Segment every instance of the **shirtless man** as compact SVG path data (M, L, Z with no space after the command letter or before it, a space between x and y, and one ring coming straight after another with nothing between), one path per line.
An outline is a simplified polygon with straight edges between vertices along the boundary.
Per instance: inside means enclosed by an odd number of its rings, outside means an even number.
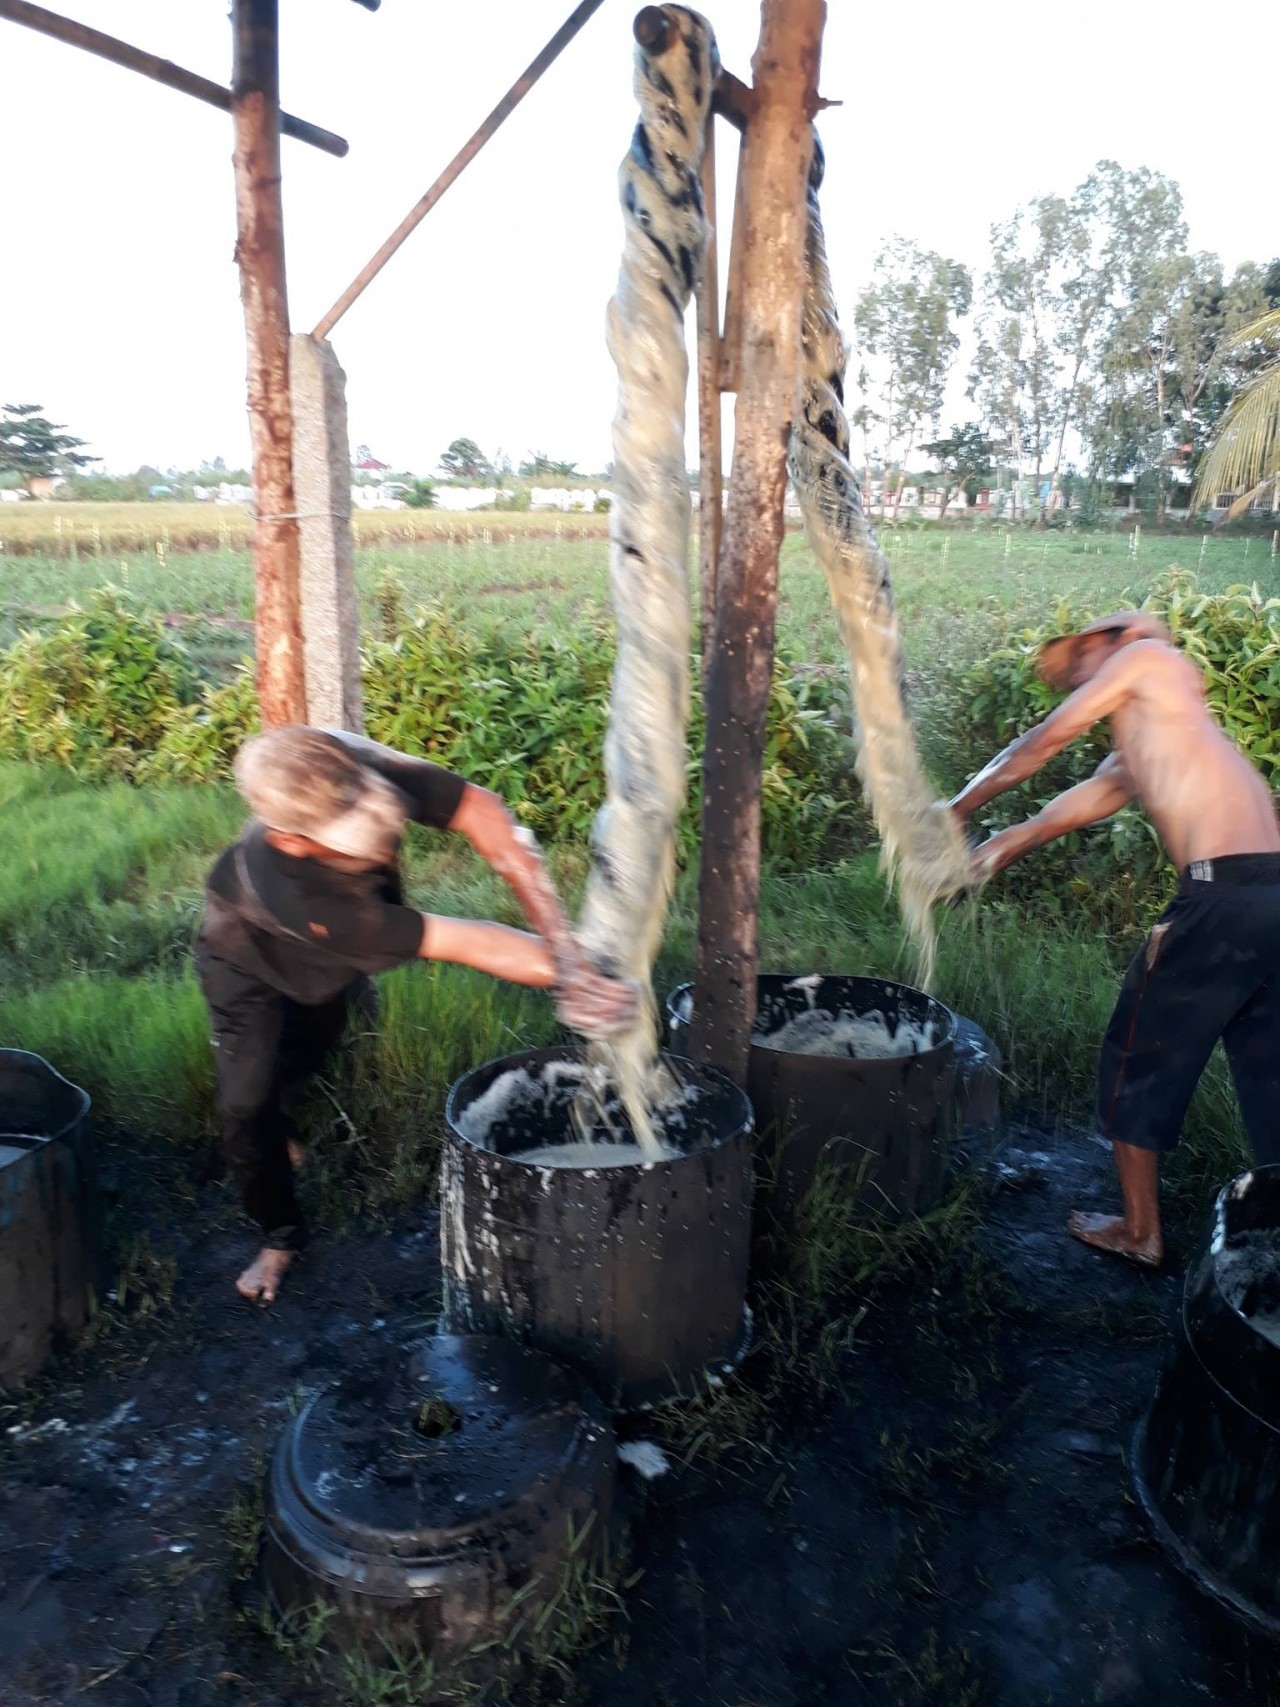
M633 1023L639 1007L635 987L597 974L577 945L531 835L517 826L499 797L442 768L351 734L285 726L250 741L237 757L236 781L256 816L238 841L222 853L210 874L195 957L211 1017L223 1145L247 1212L261 1230L262 1248L236 1284L244 1297L270 1303L305 1236L292 1178L298 1155L286 1113L289 1100L316 1072L343 1035L349 1012L368 1000L370 975L419 958L452 961L528 986L554 989L561 1021L588 1036L606 1036ZM512 888L536 935L488 922L424 914L404 905L398 867L401 839L408 820L460 834Z
M1048 685L1071 694L1051 715L1000 753L951 803L963 822L997 795L1028 779L1068 744L1104 718L1110 720L1114 749L1091 779L1059 795L1032 819L991 836L974 854L975 872L984 881L1033 849L1111 815L1133 799L1146 809L1181 876L1178 891L1129 969L1103 1044L1098 1099L1099 1129L1111 1140L1124 1203L1123 1216L1073 1213L1068 1230L1087 1244L1157 1267L1164 1253L1158 1197L1158 1157L1175 1145L1190 1098L1219 1036L1224 1043L1249 1137L1259 1163L1280 1162L1280 834L1275 801L1263 780L1216 723L1206 707L1202 677L1158 620L1142 612L1120 612L1044 646L1037 666Z

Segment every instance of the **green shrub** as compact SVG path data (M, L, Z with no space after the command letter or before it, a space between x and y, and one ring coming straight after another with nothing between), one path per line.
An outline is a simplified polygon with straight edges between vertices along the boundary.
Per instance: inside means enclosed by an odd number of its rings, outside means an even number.
M1274 788L1280 786L1280 598L1264 598L1257 587L1235 586L1218 595L1201 594L1191 573L1175 569L1159 583L1143 607L1166 619L1180 647L1204 672L1208 704L1229 735L1248 754ZM1104 823L1062 839L1011 868L1001 881L1008 895L1047 914L1075 913L1083 903L1094 916L1125 932L1144 929L1168 892L1170 869L1152 826L1136 805ZM1041 720L1060 699L1036 674L1035 659L1046 639L1076 630L1099 613L1058 601L1047 624L1023 630L944 691L941 745L950 782L957 786L1017 736ZM1087 733L1051 762L1025 788L1000 797L982 814L982 830L995 830L1031 816L1059 791L1089 777L1111 748L1105 723Z
M229 777L236 753L247 738L260 730L260 717L252 663L246 660L231 681L216 687L205 684L195 702L173 707L167 717L153 752L140 757L133 769L134 781L160 781L202 782Z
M377 583L383 624L399 621L398 633L369 645L364 662L366 725L371 736L395 748L425 756L502 795L537 834L547 840L585 839L604 794L603 754L614 653L612 634L603 626L584 622L557 638L473 630L445 607L431 608L406 623L400 616L400 588L386 575ZM159 623L108 589L42 635L26 635L0 659L0 755L66 765L87 776L117 776L137 782L226 780L240 744L260 727L252 667L248 660L225 685L199 687L180 650L167 640ZM762 807L764 846L784 862L809 862L828 849L852 820L854 788L849 746L834 727L841 687L828 678L804 678L782 657L776 663L767 718ZM688 802L679 833L686 854L696 843L704 711L693 694Z
M91 595L85 608L74 607L45 633L25 632L4 657L0 670L0 754L33 762L57 762L88 776L131 775L139 757L155 747L170 717L195 693L195 681L182 649L170 640L156 617L139 612L120 591L109 587Z
M366 724L371 736L401 750L422 754L503 795L539 836L585 839L604 794L603 752L614 649L605 627L582 625L562 640L513 639L501 632L473 633L440 607L424 612L391 643L371 647L365 667ZM766 732L762 810L764 845L778 859L806 862L828 845L851 809L853 768L831 718L837 690L826 681L802 679L780 658L775 668ZM690 736L690 797L680 829L686 851L696 838L703 727L700 696L694 695Z

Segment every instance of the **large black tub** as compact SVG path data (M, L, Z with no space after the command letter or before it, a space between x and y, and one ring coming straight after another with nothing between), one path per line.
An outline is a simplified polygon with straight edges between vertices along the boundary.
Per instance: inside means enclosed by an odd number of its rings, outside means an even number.
M440 1336L407 1351L394 1346L357 1365L337 1387L312 1399L287 1428L275 1451L267 1478L264 1567L272 1602L285 1615L325 1607L331 1620L328 1637L337 1647L364 1646L385 1662L387 1645L463 1662L488 1643L493 1657L523 1644L521 1634L560 1587L571 1552L595 1554L606 1539L616 1470L616 1448L609 1414L588 1384L536 1353L505 1340Z
M1171 1558L1197 1585L1260 1634L1280 1641L1280 1166L1268 1166L1239 1177L1218 1195L1208 1246L1188 1274L1175 1339L1147 1413L1137 1427L1132 1457L1133 1485L1160 1543Z
M768 1173L772 1209L783 1221L793 1216L825 1163L845 1171L861 1205L870 1213L921 1214L938 1203L944 1187L954 1119L956 1016L935 999L904 985L860 977L774 974L758 977L757 1014L748 1066L748 1088L759 1133L771 1150ZM692 989L682 984L667 1000L672 1045L679 1048L691 1018ZM832 1052L812 1053L815 1045Z
M551 1166L519 1156L578 1141L571 1110L582 1085L582 1055L572 1048L530 1051L488 1063L460 1079L448 1094L441 1192L445 1325L454 1331L512 1335L588 1375L611 1405L637 1409L694 1388L705 1373L733 1366L747 1345L750 1318L745 1302L751 1231L751 1112L746 1096L723 1075L676 1058L665 1058L685 1092L682 1104L662 1121L662 1136L674 1153L665 1160L612 1160L607 1152L587 1166Z
M89 1097L38 1056L22 1050L0 1049L0 1386L34 1375L59 1340L79 1332L88 1317L95 1273L96 1216L88 1142Z

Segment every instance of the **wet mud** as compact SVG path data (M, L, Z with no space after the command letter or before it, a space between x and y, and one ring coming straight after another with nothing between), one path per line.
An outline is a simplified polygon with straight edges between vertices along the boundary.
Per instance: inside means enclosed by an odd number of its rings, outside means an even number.
M993 1186L974 1247L933 1286L919 1277L880 1289L843 1358L838 1394L820 1408L801 1401L765 1453L695 1457L651 1478L623 1467L637 1581L617 1633L579 1663L565 1699L591 1707L807 1707L937 1703L939 1707L1080 1707L1080 1703L1257 1706L1280 1700L1280 1668L1176 1577L1150 1541L1130 1492L1124 1455L1164 1353L1181 1271L1150 1275L1098 1257L1064 1236L1067 1210L1113 1203L1108 1153L1085 1137L1013 1127L991 1165ZM432 1210L390 1227L319 1237L275 1308L264 1312L237 1300L230 1283L252 1246L221 1187L192 1188L175 1161L148 1230L154 1248L177 1262L176 1303L57 1362L34 1396L0 1411L0 1702L9 1707L88 1700L96 1707L308 1707L342 1700L294 1669L257 1626L256 1587L246 1578L263 1457L307 1396L349 1372L372 1347L407 1345L434 1325L439 1305L438 1225ZM124 1178L137 1158L126 1145L115 1161Z

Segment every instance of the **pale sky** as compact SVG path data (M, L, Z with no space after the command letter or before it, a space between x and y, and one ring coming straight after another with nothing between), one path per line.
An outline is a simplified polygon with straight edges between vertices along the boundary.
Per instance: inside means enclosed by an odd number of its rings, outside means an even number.
M1274 0L1244 0L1231 10L1228 37L1206 43L1202 6L1149 0L1079 0L1064 9L988 0L966 9L930 0L905 7L830 0L822 91L846 104L821 120L828 162L824 208L834 282L846 327L879 243L899 232L983 270L989 225L1035 194L1070 190L1100 157L1163 171L1182 185L1193 245L1218 251L1229 267L1280 250L1269 184L1252 191L1238 164L1274 157L1274 112L1242 89L1254 74L1229 45L1268 38ZM7 144L0 217L0 402L40 402L117 471L247 457L229 117L87 55L0 20L0 105ZM630 23L639 0L609 0L336 330L333 343L346 370L352 443L367 442L382 461L427 473L455 435L519 459L537 448L597 471L609 460L615 377L604 347L604 309L616 276L621 237L614 179L633 126ZM373 15L348 0L282 0L282 100L286 109L348 137L352 150L340 161L286 138L283 144L290 303L294 329L309 329L573 6L569 0L387 0ZM214 79L230 81L227 0L61 0L60 10ZM747 79L760 16L756 0L719 0L712 14L725 64ZM734 146L722 126L720 204L726 247ZM691 412L688 461L698 454Z

